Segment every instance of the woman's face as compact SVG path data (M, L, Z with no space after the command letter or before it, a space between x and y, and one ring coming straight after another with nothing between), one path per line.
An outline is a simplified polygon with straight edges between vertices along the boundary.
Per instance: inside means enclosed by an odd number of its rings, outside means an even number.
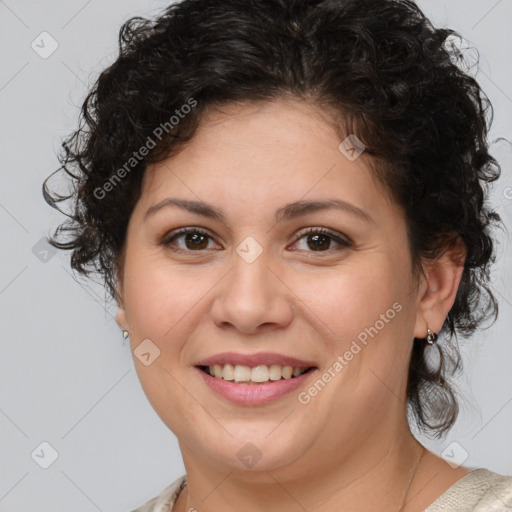
M339 150L341 140L321 116L304 103L279 101L260 105L231 106L206 117L194 138L179 154L147 170L140 199L133 212L128 229L118 322L129 331L136 369L146 395L163 421L178 437L186 465L195 459L220 470L289 471L296 475L339 462L370 443L375 451L387 449L378 440L405 425L405 392L409 356L414 336L424 336L425 324L418 312L420 298L412 273L404 215L379 186L370 169L367 154ZM198 365L216 357L225 378L234 378L226 364L239 362L233 376L242 383L249 376L268 383L243 384L208 375ZM285 366L314 368L288 381ZM259 367L251 374L245 367ZM243 359L263 354L263 358ZM187 227L190 233L177 233Z

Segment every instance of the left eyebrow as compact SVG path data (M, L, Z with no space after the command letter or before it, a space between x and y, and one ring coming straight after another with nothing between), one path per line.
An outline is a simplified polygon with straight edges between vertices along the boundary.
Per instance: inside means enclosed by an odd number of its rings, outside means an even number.
M276 217L277 221L288 220L304 215L318 211L330 209L338 209L357 217L366 222L374 222L373 218L368 213L356 206L348 202L338 199L329 199L325 200L303 200L290 203L277 210Z

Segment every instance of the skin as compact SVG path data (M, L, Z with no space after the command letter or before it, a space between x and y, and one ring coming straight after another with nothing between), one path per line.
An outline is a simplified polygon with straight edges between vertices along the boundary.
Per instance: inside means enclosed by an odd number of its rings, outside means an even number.
M129 331L132 351L148 338L160 349L160 356L147 366L133 358L144 391L156 412L178 438L189 482L174 508L178 511L283 511L398 510L404 501L406 512L422 510L469 470L464 468L452 469L440 458L422 448L409 431L405 405L408 364L415 337L425 338L427 326L438 333L453 303L462 272L463 246L456 245L436 261L426 263L420 280L413 275L403 212L376 180L366 153L351 162L337 149L342 139L316 108L297 100L285 99L262 104L231 105L207 114L193 139L180 152L147 170L140 198L129 221L123 272L119 280L120 306L117 315L118 325ZM221 352L275 352L315 362L319 369L306 388L348 350L353 340L397 303L402 308L307 405L299 403L296 391L267 405L243 406L229 403L206 386L194 365L197 361ZM285 204L299 200L322 200L336 197L361 209L372 219L367 221L343 210L326 209L276 223L275 212ZM223 211L225 223L170 205L144 218L147 209L169 197L206 202ZM302 231L309 228L326 228L354 242L349 248L329 238L321 240L320 252ZM238 255L236 247L250 235L262 247L262 253L250 264ZM262 458L250 469L239 460L236 453L248 442L255 444ZM212 236L187 243L186 234L169 242L171 232L186 226L202 228Z

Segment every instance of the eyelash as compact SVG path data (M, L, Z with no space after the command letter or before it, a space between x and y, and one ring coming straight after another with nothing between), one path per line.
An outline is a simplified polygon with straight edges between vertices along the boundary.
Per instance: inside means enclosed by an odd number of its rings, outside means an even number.
M198 253L206 251L208 249L194 250L171 247L173 241L181 236L191 233L195 233L203 235L213 239L213 238L208 232L201 228L195 227L186 227L170 233L159 243L162 245L168 247L175 252ZM297 243L300 240L310 234L318 234L327 236L344 248L348 248L353 247L353 242L346 238L341 237L338 233L325 228L317 228L311 227L304 231L300 232L293 243ZM315 254L322 253L331 253L334 249L330 249L323 251L307 251Z

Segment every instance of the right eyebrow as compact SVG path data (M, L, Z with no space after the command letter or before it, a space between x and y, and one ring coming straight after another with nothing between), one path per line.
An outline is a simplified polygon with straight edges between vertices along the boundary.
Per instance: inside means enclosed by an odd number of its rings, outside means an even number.
M217 208L201 201L196 201L173 198L167 198L150 207L146 212L143 219L146 220L148 216L152 215L163 208L171 206L175 206L199 215L218 220L226 224L226 219L223 213Z

